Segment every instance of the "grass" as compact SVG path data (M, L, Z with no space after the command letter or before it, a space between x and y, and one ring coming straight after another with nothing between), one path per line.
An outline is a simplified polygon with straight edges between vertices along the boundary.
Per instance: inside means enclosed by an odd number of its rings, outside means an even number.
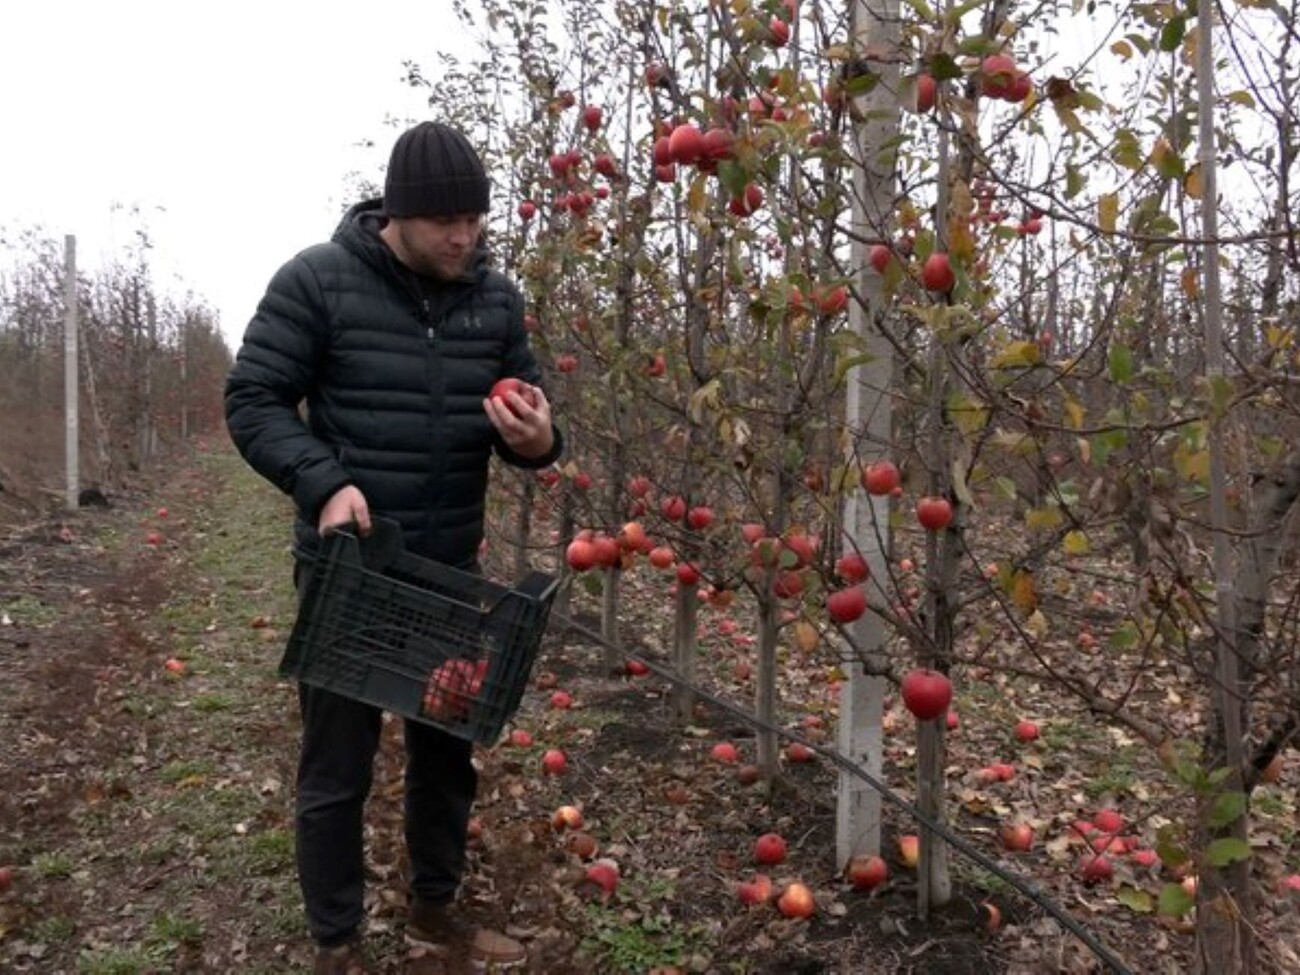
M103 706L135 746L106 756L100 772L128 785L122 792L78 812L75 832L59 836L58 847L28 850L33 890L74 879L82 896L74 908L46 900L20 919L0 942L0 971L12 960L8 947L23 942L42 945L41 970L106 975L186 970L198 945L242 938L251 957L274 958L264 970L287 971L294 959L283 956L285 943L307 939L294 868L294 837L291 830L294 716L292 687L275 675L281 642L296 608L291 576L291 510L286 500L230 452L196 458L202 491L168 499L178 521L168 550L159 550L155 591L164 593L162 604L132 610L131 624L162 656L178 656L188 665L182 677L131 662ZM0 609L21 626L70 625L69 610L27 596L0 602ZM135 564L139 542L133 533L105 523L96 526L105 572ZM93 601L71 606L88 626L100 621ZM143 875L152 879L143 890L123 889L122 877ZM103 919L130 916L145 923L104 925ZM272 621L266 630L250 625L259 616Z
M613 973L641 973L656 967L680 965L687 948L687 938L673 930L670 922L651 916L629 919L620 911L593 905L588 914L587 920L591 933L582 943L582 951L600 962L602 971Z
M170 949L183 945L193 945L202 942L203 926L200 921L165 913L155 919L153 923L152 938L155 942Z
M14 625L42 628L59 621L61 611L56 607L48 605L34 597L23 595L0 604L0 615L8 616Z
M75 863L74 858L68 853L59 851L38 854L33 858L32 867L40 877L51 879L63 879L71 876Z
M209 760L182 760L171 762L164 766L160 772L160 779L167 784L177 786L195 783L211 776L216 768Z
M241 856L249 872L261 875L274 875L290 870L294 863L294 851L295 837L291 831L283 829L272 829L253 835L247 842Z

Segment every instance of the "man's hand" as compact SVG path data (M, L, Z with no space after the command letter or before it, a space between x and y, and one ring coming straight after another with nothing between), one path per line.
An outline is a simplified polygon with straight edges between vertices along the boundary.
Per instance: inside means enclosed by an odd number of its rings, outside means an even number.
M321 510L318 522L318 531L322 536L328 533L331 529L348 528L354 523L360 536L365 537L371 533L371 518L366 500L358 488L348 484L332 495Z
M549 404L540 388L526 385L527 392L523 395L515 391L508 392L504 398L488 398L483 401L484 409L492 423L508 446L520 456L531 459L543 456L553 447L552 419Z

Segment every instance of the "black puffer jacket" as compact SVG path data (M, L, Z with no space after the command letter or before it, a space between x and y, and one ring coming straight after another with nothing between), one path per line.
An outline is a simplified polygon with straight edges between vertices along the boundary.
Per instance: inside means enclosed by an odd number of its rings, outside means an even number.
M300 252L277 272L248 327L225 388L227 427L237 448L255 470L294 498L298 515L295 531L299 549L311 550L317 542L316 522L322 506L339 488L352 483L364 494L373 513L400 521L407 549L450 565L472 564L482 537L487 470L492 450L516 467L539 468L551 463L562 450L558 429L550 454L529 460L511 451L491 425L481 404L495 380L511 375L537 385L541 376L528 344L521 293L501 274L488 269L484 252L462 280L440 284L414 279L377 236L384 219L378 200L354 206L329 242Z

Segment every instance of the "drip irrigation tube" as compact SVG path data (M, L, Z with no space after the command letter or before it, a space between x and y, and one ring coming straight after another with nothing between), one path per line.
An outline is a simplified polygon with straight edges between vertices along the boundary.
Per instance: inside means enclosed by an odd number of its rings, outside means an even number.
M635 660L675 686L688 688L705 701L754 728L806 746L844 771L866 783L894 807L905 812L979 866L1000 878L1046 912L1073 934L1115 975L1132 975L1131 970L1086 927L1043 893L1036 884L1008 870L945 825L931 818L910 802L896 794L884 783L860 765L851 761L837 751L759 719L747 711L682 679L664 665L629 652L625 648L607 641L601 634L557 612L552 612L551 618L603 648L617 652L627 659Z

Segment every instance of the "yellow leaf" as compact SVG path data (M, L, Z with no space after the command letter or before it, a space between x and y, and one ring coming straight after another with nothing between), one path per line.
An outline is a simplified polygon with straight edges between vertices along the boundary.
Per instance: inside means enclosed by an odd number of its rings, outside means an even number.
M1086 555L1090 550L1090 542L1086 534L1077 530L1067 532L1063 540L1063 548L1066 554L1073 555Z
M1038 450L1038 444L1034 438L1023 432L1004 430L998 430L991 438L992 445L1013 454L1022 455L1028 455Z
M987 405L976 399L956 391L949 399L947 410L958 429L966 435L979 431L987 425L991 412Z
M1290 329L1281 327L1277 325L1268 325L1265 330L1266 334L1266 341L1270 349L1278 349L1289 347L1294 343L1295 333Z
M1049 530L1058 527L1064 519L1060 509L1053 507L1036 509L1026 512L1025 517L1026 527L1031 530Z
M1130 44L1122 39L1113 43L1110 48L1111 52L1124 60L1130 59L1133 54L1133 50Z
M1091 442L1086 438L1077 438L1076 445L1080 462L1085 466L1091 463Z
M1035 610L1027 619L1025 625L1026 630L1036 639L1041 640L1046 637L1049 629L1048 621L1040 610Z
M997 353L992 362L993 368L1027 367L1038 364L1041 360L1041 348L1037 342L1027 341L1015 341L1009 343Z
M1207 483L1209 478L1209 450L1201 450L1191 451L1180 447L1175 453L1174 462L1179 474L1186 479L1203 484Z
M710 188L706 181L705 174L700 172L692 182L688 192L687 201L689 210L694 213L701 213L708 204Z
M1192 266L1187 266L1182 271L1180 277L1180 284L1183 292L1189 299L1195 299L1199 293L1199 276L1196 268Z
M1189 170L1184 179L1184 187L1185 191L1190 198L1198 200L1203 199L1203 177L1200 163L1196 163Z
M817 630L812 624L805 620L800 620L795 624L794 631L796 644L803 653L809 653L816 648L819 639Z
M1072 397L1067 397L1064 404L1064 408L1070 423L1073 428L1080 429L1083 424L1085 413L1084 408L1080 402Z
M691 396L688 409L693 422L702 425L706 408L717 408L721 382L717 379L713 379L695 391Z
M1227 99L1230 103L1253 109L1256 104L1254 99L1250 92L1243 90L1239 90L1228 94Z
M950 220L948 246L948 252L950 256L964 264L970 263L976 254L976 243L969 222L963 219Z
M1104 233L1114 233L1117 225L1119 202L1118 193L1109 193L1102 196L1098 202L1098 220L1100 228Z
M1024 614L1031 614L1037 609L1039 600L1033 574L1024 570L1017 570L1012 578L1010 593L1013 602Z

